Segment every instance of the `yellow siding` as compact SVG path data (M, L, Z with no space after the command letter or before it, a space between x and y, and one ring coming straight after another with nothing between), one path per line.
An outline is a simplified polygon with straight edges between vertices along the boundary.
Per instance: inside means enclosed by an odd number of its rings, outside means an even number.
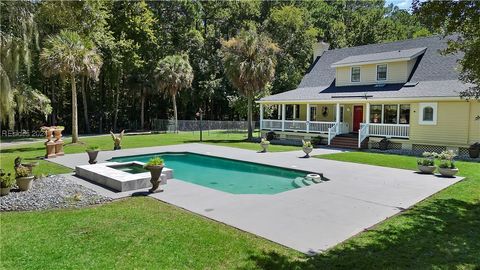
M365 65L361 65L360 77L360 82L352 83L350 77L351 67L340 67L336 68L336 86L359 85L366 85L379 83L376 79L376 68L377 64L369 64ZM387 81L381 81L381 83L403 83L407 81L409 75L408 71L412 69L414 64L415 59L410 61L394 62L387 63ZM409 63L413 61L413 64Z
M470 104L470 115L469 119L470 119L469 140L469 144L472 144L476 142L480 142L480 119L477 120L476 117L480 117L480 102L478 101L471 101Z
M407 81L408 79L408 78L410 75L414 67L417 60L417 58L413 59L409 61L408 60L407 67Z
M437 125L419 125L419 103L411 103L410 140L414 143L419 143L445 145L453 145L462 146L469 144L469 135L471 134L475 135L475 132L469 131L469 127L470 121L468 121L470 114L470 108L471 102L460 101L458 102L437 102Z

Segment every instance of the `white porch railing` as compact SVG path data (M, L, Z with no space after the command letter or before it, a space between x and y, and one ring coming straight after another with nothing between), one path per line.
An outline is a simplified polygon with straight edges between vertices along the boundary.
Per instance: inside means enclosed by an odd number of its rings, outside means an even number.
M368 132L370 136L383 136L388 137L405 138L409 138L409 125L407 124L369 124L369 132Z
M338 127L338 123L335 123L333 126L328 129L328 145L332 144L331 143L331 140L337 135Z
M361 145L364 140L368 137L369 133L369 128L370 124L365 123L361 123L360 126L360 128L358 132L358 148L361 148Z
M263 124L262 128L268 130L281 130L282 128L282 120L262 120Z
M291 131L306 131L306 121L290 120L285 120L284 130Z
M312 121L309 123L310 127L310 132L314 132L327 133L329 128L336 124L334 123L336 122L324 122Z

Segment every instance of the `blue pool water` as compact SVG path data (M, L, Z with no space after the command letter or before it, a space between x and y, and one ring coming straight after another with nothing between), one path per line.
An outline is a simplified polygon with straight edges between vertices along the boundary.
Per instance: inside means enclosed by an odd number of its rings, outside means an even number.
M110 161L121 162L138 161L147 163L150 158L157 156L161 157L164 161L166 167L173 169L175 178L184 181L218 190L235 194L274 194L294 189L302 186L299 180L304 178L307 173L300 171L234 160L203 155L191 153L160 153L156 154L122 157L115 157Z

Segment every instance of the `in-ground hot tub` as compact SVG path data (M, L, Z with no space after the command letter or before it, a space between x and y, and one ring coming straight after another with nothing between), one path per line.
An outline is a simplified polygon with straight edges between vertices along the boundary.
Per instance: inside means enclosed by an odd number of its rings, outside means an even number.
M150 171L143 169L144 163L141 162L134 161L130 162L112 162L89 165L76 166L76 175L80 177L121 192L149 188L152 186L150 182ZM164 167L161 177L161 185L167 184L167 179L173 178L173 170Z

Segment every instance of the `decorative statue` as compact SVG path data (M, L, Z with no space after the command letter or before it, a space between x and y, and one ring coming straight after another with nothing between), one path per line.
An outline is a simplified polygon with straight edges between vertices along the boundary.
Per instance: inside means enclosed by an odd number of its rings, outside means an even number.
M123 129L120 134L117 137L111 130L110 133L114 142L114 150L120 150L121 148L121 141L123 137L124 131Z

